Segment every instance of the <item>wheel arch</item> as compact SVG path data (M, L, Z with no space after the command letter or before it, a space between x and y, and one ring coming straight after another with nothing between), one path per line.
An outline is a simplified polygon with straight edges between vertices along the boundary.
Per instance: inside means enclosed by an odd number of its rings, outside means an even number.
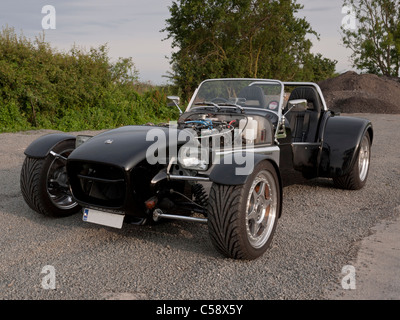
M343 176L349 173L355 162L357 157L357 153L363 136L367 133L369 134L371 145L373 141L374 133L372 123L366 119L352 117L338 116L328 118L324 133L321 155L321 159L319 165L319 176L333 178Z
M32 142L27 148L24 153L26 156L37 159L44 158L48 155L51 150L59 144L64 141L71 141L76 140L75 136L63 133L54 133L52 134L48 134L41 137Z
M282 205L283 185L279 167L279 149L278 147L276 153L265 154L255 153L253 154L254 158L254 163L250 172L246 175L240 175L236 174L236 169L241 168L238 164L232 161L232 155L225 156L219 164L215 165L210 174L209 178L211 182L223 185L244 185L248 181L249 177L253 171L256 166L263 161L267 161L272 164L278 179L278 187L280 194L280 209L278 213L278 218L280 218L282 214Z
M27 155L23 164L20 175L20 188L24 199L30 208L38 213L54 217L62 217L77 213L81 209L69 192L61 192L57 191L56 199L52 199L55 193L50 194L50 190L48 184L50 178L61 186L66 190L69 189L66 180L62 178L62 169L65 168L65 165L54 165L56 161L64 161L48 154L46 157L34 157ZM75 144L74 139L64 139L55 144L51 149L58 153L67 157L66 152L71 150ZM49 176L57 171L61 173L56 176ZM54 166L56 168L53 173L50 173ZM53 189L58 190L58 188Z

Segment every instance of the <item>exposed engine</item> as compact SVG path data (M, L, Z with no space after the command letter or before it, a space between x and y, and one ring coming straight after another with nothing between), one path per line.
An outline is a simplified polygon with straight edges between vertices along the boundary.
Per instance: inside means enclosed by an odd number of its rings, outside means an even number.
M181 129L190 129L196 132L198 139L216 138L220 137L221 147L226 147L227 142L231 145L250 145L258 143L267 143L271 141L272 135L271 125L264 118L257 116L234 115L230 114L225 115L206 114L198 114L193 114L179 122L178 127Z

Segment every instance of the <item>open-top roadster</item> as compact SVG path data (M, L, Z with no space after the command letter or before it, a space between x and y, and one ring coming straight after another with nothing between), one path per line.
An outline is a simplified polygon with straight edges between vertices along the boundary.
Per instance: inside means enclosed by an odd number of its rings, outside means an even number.
M270 244L282 211L282 172L292 170L300 172L307 178L323 177L332 179L337 187L357 190L365 185L369 169L373 130L370 121L358 118L341 116L329 110L319 87L313 83L285 83L277 80L257 79L211 79L203 82L195 92L185 112L181 114L177 122L157 125L127 126L104 132L93 137L58 133L43 136L31 144L25 151L26 158L21 171L21 190L27 204L37 213L60 217L82 212L84 221L120 228L126 223L143 224L165 219L178 219L208 224L211 241L220 252L229 257L241 259L255 259L264 253ZM176 97L170 97L178 108L180 100ZM204 186L208 182L212 186L208 192Z

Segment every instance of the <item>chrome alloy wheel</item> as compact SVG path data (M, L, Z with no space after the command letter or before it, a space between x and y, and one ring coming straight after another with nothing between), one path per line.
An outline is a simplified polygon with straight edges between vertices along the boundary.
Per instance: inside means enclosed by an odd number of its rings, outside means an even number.
M78 205L73 199L70 189L67 176L66 167L66 161L55 157L49 167L47 175L47 192L51 201L54 205L60 209L66 210L74 208ZM61 154L62 156L67 157L74 150L64 150Z
M360 145L360 150L358 158L359 176L360 180L363 181L366 179L368 173L370 160L370 144L367 136L365 134Z
M273 177L271 173L263 170L258 173L251 186L250 189L246 207L246 229L249 242L253 248L257 249L262 247L267 242L271 235L273 230L275 221L277 217L277 194L276 185Z

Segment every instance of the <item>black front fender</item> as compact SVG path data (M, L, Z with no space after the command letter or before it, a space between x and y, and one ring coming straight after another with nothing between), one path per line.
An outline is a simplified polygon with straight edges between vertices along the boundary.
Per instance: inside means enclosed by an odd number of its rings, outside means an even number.
M52 134L45 135L32 142L24 152L26 156L33 158L45 158L53 148L63 141L74 140L76 139L76 137L68 134L62 133L56 133Z
M346 175L350 171L354 164L362 137L368 132L372 144L373 138L373 128L371 123L369 120L355 117L335 116L336 117L330 117L327 121L324 134L320 165L319 170L319 176L332 178Z
M232 155L228 155L224 157L220 163L213 166L213 169L209 177L210 181L214 183L225 185L242 185L246 184L255 167L263 161L268 161L272 164L275 169L278 179L278 186L280 195L280 207L281 209L277 216L281 218L282 208L282 202L283 186L279 168L280 152L279 147L273 147L272 151L268 151L261 153L253 153L254 159L253 157L254 162L251 163L245 171L239 173L245 173L246 170L251 169L251 172L246 172L249 174L238 174L237 170L245 168L243 165L239 165L232 161Z
M277 147L270 147L258 153L249 151L239 154L238 160L234 155L234 153L228 154L221 157L219 163L214 165L209 176L210 181L218 184L227 185L242 185L246 183L253 170L261 161L268 160L273 164L276 169L278 175L280 178L279 169L279 165L280 149Z

